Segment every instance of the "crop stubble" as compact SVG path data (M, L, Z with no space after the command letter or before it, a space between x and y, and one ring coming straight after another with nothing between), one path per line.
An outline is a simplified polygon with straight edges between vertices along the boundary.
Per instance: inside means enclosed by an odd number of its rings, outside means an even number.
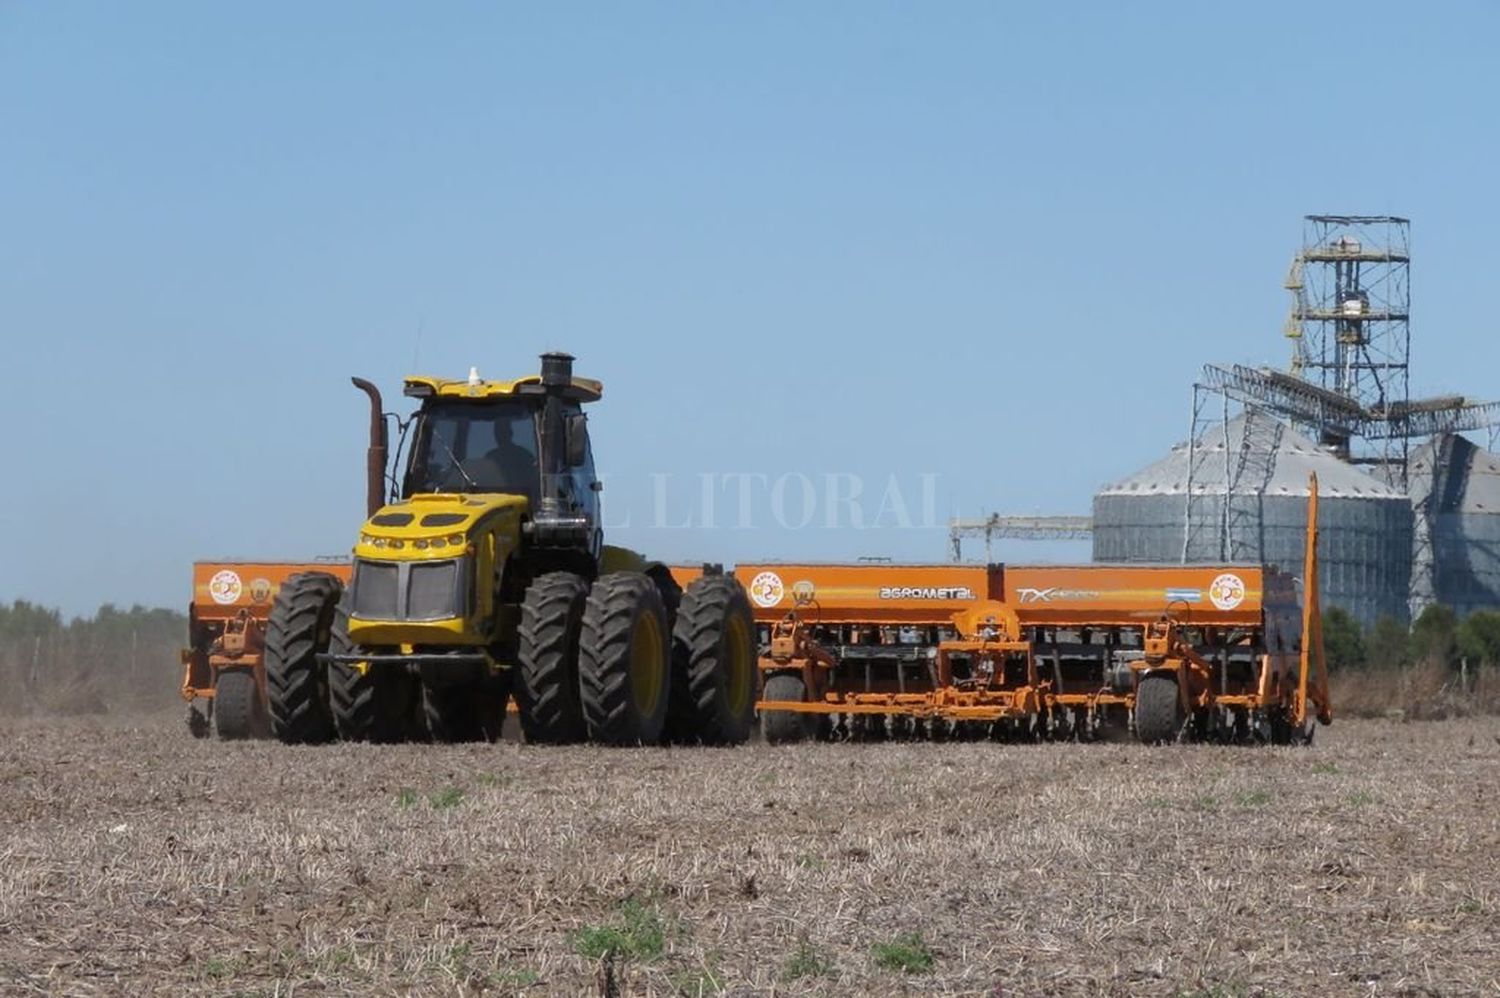
M267 743L195 743L166 719L22 721L0 738L0 990L7 993L446 994L803 994L1475 994L1500 992L1500 721L1339 722L1310 749L1088 745L899 744L638 750L501 745L289 748ZM887 958L911 946L931 960Z

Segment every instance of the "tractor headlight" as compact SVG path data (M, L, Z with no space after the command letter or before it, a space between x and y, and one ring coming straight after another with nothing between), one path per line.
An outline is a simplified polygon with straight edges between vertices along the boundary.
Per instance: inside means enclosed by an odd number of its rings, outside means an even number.
M429 544L428 540L424 538L418 538L413 543L413 547L419 550L424 550L428 548Z
M381 548L386 547L388 542L384 537L377 537L372 538L371 543L374 547Z
M462 545L464 542L464 536L461 534L454 534L447 537L448 543L455 545Z

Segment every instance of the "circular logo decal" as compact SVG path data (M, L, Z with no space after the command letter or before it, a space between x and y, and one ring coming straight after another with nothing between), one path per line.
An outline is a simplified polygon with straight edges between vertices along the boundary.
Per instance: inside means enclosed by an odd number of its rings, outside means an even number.
M218 604L233 604L239 600L243 589L241 580L237 573L231 570L221 570L212 577L208 587L211 598Z
M1232 573L1224 573L1215 578L1209 589L1209 595L1214 606L1221 610L1227 611L1238 607L1244 599L1246 594L1245 584L1240 577Z
M750 585L750 594L752 599L757 605L765 608L774 607L782 601L785 591L782 580L775 572L765 571L755 576Z
M270 580L262 577L253 579L249 586L249 592L252 602L256 604L264 604L270 600L272 588Z
M809 580L798 580L791 588L794 603L799 606L811 603L815 596L815 584Z

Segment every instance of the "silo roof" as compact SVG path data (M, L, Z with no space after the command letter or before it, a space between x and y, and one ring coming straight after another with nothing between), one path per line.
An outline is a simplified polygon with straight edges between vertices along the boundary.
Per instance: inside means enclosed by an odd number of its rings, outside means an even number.
M1406 499L1404 493L1340 459L1285 424L1260 414L1252 419L1242 414L1223 424L1215 424L1199 438L1191 458L1193 494L1224 494L1227 455L1235 494L1263 494L1271 496L1306 496L1309 492L1309 475L1316 473L1321 497L1376 499ZM1099 496L1187 494L1191 455L1186 441L1175 445L1166 456L1133 474L1098 491Z
M1481 448L1459 434L1435 438L1413 452L1409 461L1409 478L1413 500L1422 500L1432 488L1432 470L1434 458L1447 462L1438 504L1438 512L1500 514L1500 455Z

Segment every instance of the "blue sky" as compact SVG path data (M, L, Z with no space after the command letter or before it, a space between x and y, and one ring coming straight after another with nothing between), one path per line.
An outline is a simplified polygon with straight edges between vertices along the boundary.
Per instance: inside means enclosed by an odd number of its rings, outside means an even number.
M778 525L768 489L754 495L747 529L731 513L739 475L864 482L867 522L893 475L909 507L932 474L936 512L1086 512L1093 489L1152 460L1186 432L1189 381L1204 361L1282 362L1283 276L1307 212L1399 213L1413 218L1413 393L1452 390L1500 398L1494 296L1500 255L1495 4L1300 4L57 4L0 2L0 290L7 501L1 505L0 601L23 596L81 613L105 601L184 605L192 559L227 555L293 557L347 551L362 513L363 404L346 377L373 377L395 405L405 372L521 374L543 348L567 348L608 387L592 423L615 540L667 559L945 557L945 528L828 528L821 509L802 530ZM655 526L700 517L703 475L718 489L715 529ZM1039 552L1017 544L1000 553L1021 561Z

